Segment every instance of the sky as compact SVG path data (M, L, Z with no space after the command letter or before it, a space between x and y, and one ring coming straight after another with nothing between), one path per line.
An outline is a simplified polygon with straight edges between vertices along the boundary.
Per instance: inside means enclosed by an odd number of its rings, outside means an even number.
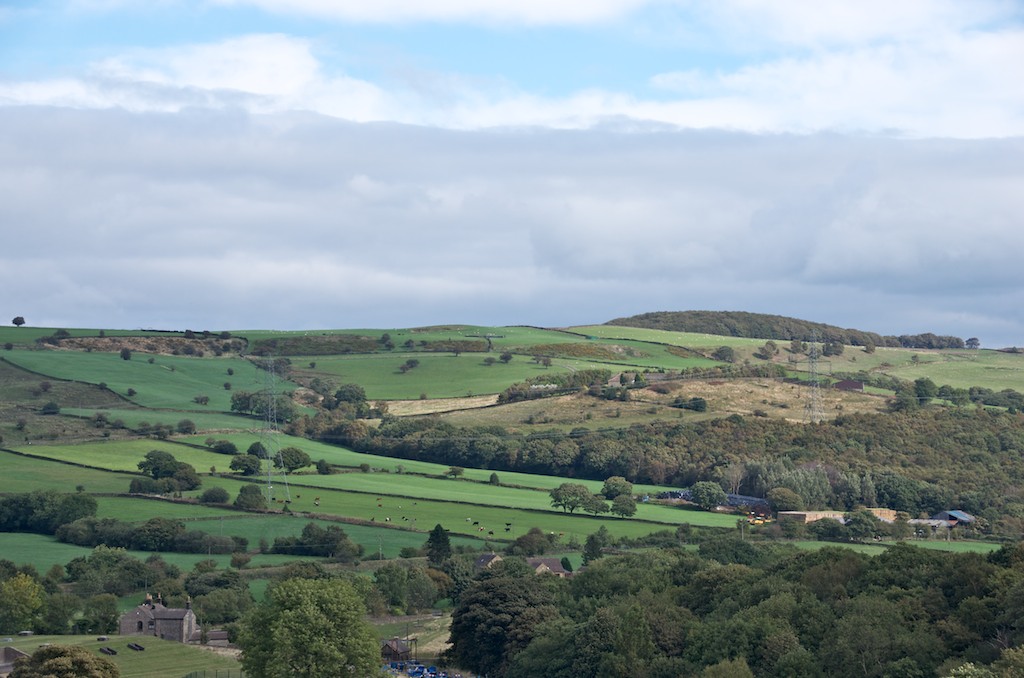
M590 324L644 312L699 309L767 312L888 334L929 332L979 338L985 347L1024 346L1024 0L514 0L1 0L0 5L0 319L23 315L30 326L238 330L243 329L395 328L447 323L559 326Z

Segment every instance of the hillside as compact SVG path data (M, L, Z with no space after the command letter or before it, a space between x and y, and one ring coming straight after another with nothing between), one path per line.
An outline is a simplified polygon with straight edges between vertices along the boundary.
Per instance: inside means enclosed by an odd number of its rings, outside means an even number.
M846 329L827 324L768 314L730 311L679 311L675 312L652 312L608 321L606 325L612 325L662 330L781 341L838 341L848 345L936 349L941 348L963 348L966 344L961 338L947 336L938 336L930 333L894 336L884 336L877 333L854 329Z

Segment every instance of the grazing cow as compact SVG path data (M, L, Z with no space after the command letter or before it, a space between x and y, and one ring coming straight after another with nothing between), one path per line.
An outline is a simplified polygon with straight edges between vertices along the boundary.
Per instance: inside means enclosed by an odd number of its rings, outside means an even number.
M475 526L479 525L479 521L474 521L472 524Z
M493 536L494 534L494 532L492 531L488 531L488 535Z

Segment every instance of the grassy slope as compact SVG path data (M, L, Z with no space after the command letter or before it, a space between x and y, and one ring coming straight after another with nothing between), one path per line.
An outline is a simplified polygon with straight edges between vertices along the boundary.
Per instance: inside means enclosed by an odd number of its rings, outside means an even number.
M20 564L25 563L34 565L40 573L44 573L55 564L66 565L68 561L78 557L88 556L91 552L91 548L61 543L53 537L44 535L13 533L0 533L0 552L2 557ZM166 561L178 566L187 571L192 569L198 561L213 559L221 568L229 567L231 558L230 554L202 554L168 553L160 553ZM250 567L271 566L281 565L293 561L310 559L276 554L258 554L253 556ZM151 554L148 552L128 550L127 553L141 560L145 560Z
M145 439L91 442L69 445L27 445L11 446L14 450L35 456L71 462L88 466L118 471L138 472L138 464L151 450L159 450L169 452L179 461L190 464L201 473L206 471L212 466L227 469L232 457L205 450L164 441ZM127 485L119 490L125 493L128 489Z
M280 445L293 444L336 465L356 467L363 463L392 472L403 466L407 474L295 475L291 482L312 487L293 487L294 509L312 511L312 495L321 496L319 511L363 519L390 517L396 523L415 525L418 533L347 524L344 529L366 547L382 542L386 554L423 543L423 532L439 522L454 532L486 537L491 529L495 539L517 536L531 526L581 538L604 522L614 534L636 536L680 522L731 527L733 517L643 505L637 517L658 523L563 515L550 509L546 491L567 479L500 471L501 482L537 489L525 490L410 475L443 475L447 466L367 455L304 440L283 438ZM438 354L397 351L384 354L293 359L296 371L308 377L315 374L363 384L371 398L415 398L425 392L431 397L497 391L528 376L598 366L617 371L627 362L677 369L696 362L667 353L664 344L709 350L731 344L744 357L750 357L764 341L605 326L573 329L585 335L532 328L432 328L424 330L387 330L398 347L408 338L427 341L486 334L493 334L494 356L506 349L518 354L510 364L483 365L483 354ZM141 421L174 423L188 417L205 429L244 428L255 420L192 411L192 397L201 393L211 396L210 409L227 409L231 393L223 389L223 381L231 381L234 388L262 388L262 373L241 359L157 356L151 365L137 352L132 361L122 361L116 354L14 350L3 354L38 372L95 383L103 381L119 391L137 388L136 402L170 409L159 411L120 409L129 425ZM830 359L831 370L878 369L910 380L926 374L938 383L1024 389L1024 357L989 351L916 351L879 348L873 355L849 347L843 356ZM24 452L122 471L133 470L149 449L166 449L204 473L211 465L225 470L230 458L203 450L146 440L66 445L23 445ZM0 454L10 478L6 491L24 491L45 487L63 490L81 483L91 492L124 492L131 476ZM192 506L167 509L167 514L188 518L208 517L194 525L216 534L222 523L226 532L254 540L295 533L307 519L281 515L220 521L232 511ZM526 358L534 346L561 344L570 355L591 345L619 350L622 362L557 357L549 371ZM590 427L601 427L666 416L649 403L628 403L583 421ZM101 512L149 517L160 508L140 499L102 499ZM220 484L236 494L241 482L230 478L204 478L204 488ZM216 435L233 439L243 450L259 436L254 432ZM487 481L490 470L466 469L465 479ZM527 406L545 408L546 402L483 410L484 416ZM404 375L396 368L412 356L421 365ZM6 328L0 335L25 339L27 328ZM482 419L469 413L451 416L462 424ZM338 330L377 337L384 330ZM485 526L483 534L464 521L468 516ZM88 416L94 411L86 404L72 412ZM626 417L609 420L618 409L626 409ZM238 334L281 336L280 331ZM582 481L595 492L602 483ZM513 522L514 531L505 534L504 522ZM454 501L492 504L484 508ZM779 361L786 365L787 351L783 350ZM311 361L317 362L315 371L304 367ZM73 335L96 334L83 329ZM659 490L637 486L638 492ZM206 433L191 439L201 443Z
M213 678L217 669L238 671L242 668L237 660L183 644L151 637L115 636L106 641L97 641L95 636L34 636L25 638L15 637L8 645L29 653L44 643L67 645L79 645L95 653L102 647L111 647L119 653L110 658L119 666L122 678L166 678L170 676L183 676L194 671L208 671L208 675ZM129 642L138 642L146 648L144 652L136 652L126 648Z
M257 391L264 388L263 372L244 359L227 357L217 358L192 358L176 356L153 356L154 362L150 364L145 354L136 352L131 360L122 360L117 353L45 350L36 351L14 350L3 353L4 357L11 362L28 370L55 378L68 379L94 384L105 383L112 390L126 397L129 388L138 392L129 400L145 407L206 411L230 411L231 391L224 389L224 382L231 382L233 390ZM211 399L206 407L194 404L193 397L204 394ZM71 406L81 406L81 403L59 403ZM228 369L235 370L233 375L226 374Z
M27 492L44 489L62 491L71 491L78 485L83 485L87 492L113 493L126 492L133 476L122 473L114 473L83 468L42 459L35 459L0 451L0 466L3 470L4 478L3 492Z

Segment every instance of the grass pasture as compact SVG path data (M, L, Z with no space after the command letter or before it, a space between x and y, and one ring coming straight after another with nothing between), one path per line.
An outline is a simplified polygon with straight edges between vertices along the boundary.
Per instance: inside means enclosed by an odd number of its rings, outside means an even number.
M375 473L383 472L384 477L394 482L394 476L388 474L402 475L415 474L438 477L446 475L449 466L441 464L361 453L345 448L280 434L277 441L280 447L294 446L306 452L313 460L324 459L333 465L355 469L364 463L369 464ZM546 490L552 489L565 482L572 482L585 485L597 494L601 489L604 481L565 478L563 477L508 471L497 471L501 484ZM241 450L245 450L251 443L260 439L254 434L225 434L216 438L232 441ZM488 469L465 468L462 478L487 484L492 471ZM303 469L302 473L289 475L294 483L318 485L318 477L308 469ZM640 484L634 484L635 493L655 494L675 487ZM194 436L181 439L191 444L202 445L205 436ZM398 473L400 466L403 473Z
M65 565L74 558L88 556L93 549L87 547L61 543L51 536L32 534L0 532L0 553L2 557L19 564L32 564L42 575L55 564ZM160 552L164 560L181 568L186 571L191 570L197 562L209 559L214 560L220 568L230 567L231 554L201 554ZM272 554L254 554L249 565L250 568L281 565L298 560L320 560L315 558ZM150 556L150 552L129 550L125 552L143 561Z
M531 527L582 539L603 525L615 536L639 537L661 529L673 529L676 524L687 523L699 526L734 527L736 517L700 511L689 511L672 507L642 506L643 513L632 519L593 516L585 514L566 514L548 507L544 510L509 507L488 503L477 505L418 498L416 486L409 486L407 494L393 489L391 494L366 494L314 487L303 487L293 484L290 488L292 512L344 516L370 523L383 524L387 522L423 532L428 531L436 524L440 524L453 534L495 540L509 540L522 535ZM204 479L204 487L216 485L226 488L234 497L242 482L231 478L214 477ZM513 524L510 532L503 531L507 522ZM319 496L320 505L316 507L313 500Z
M219 412L205 412L153 409L95 408L62 407L60 414L90 419L98 413L104 414L110 421L121 420L129 429L137 429L141 423L157 424L175 426L185 418L195 423L197 432L205 434L213 434L223 431L245 431L258 432L263 425L262 421L251 417Z
M215 677L217 668L225 672L230 669L237 676L242 666L236 659L196 647L153 637L121 636L114 635L105 641L97 641L95 636L46 636L16 637L6 644L30 654L42 644L49 643L60 645L79 645L98 655L100 647L112 647L118 654L109 658L119 666L121 678L157 678L180 677L195 671L207 671L210 678ZM138 642L146 648L141 652L132 651L127 646L130 642Z
M1019 392L1024 392L1024 354L1015 354L987 350L927 351L918 363L907 362L885 372L903 379L912 380L925 376L939 385L948 384L955 387L965 388L981 385L994 390L1013 389Z
M230 411L231 391L224 389L224 383L230 382L233 390L259 391L265 387L264 373L248 361L237 357L195 358L162 355L152 356L136 352L130 360L122 360L117 353L49 350L13 350L4 353L4 357L12 363L33 372L55 378L73 380L93 384L106 383L108 388L143 407L204 411ZM198 395L209 396L209 404L201 407L192 401ZM127 396L129 388L136 391L135 396ZM70 406L81 406L81 403L59 403ZM227 375L227 369L233 369L234 375ZM155 360L152 364L147 361L151 357Z
M424 393L429 398L448 398L472 395L499 393L512 384L531 377L568 372L570 368L557 359L549 369L517 355L508 365L500 362L488 366L483 363L485 357L498 357L479 353L464 353L457 356L447 353L394 352L396 353L343 356L317 356L315 373L328 376L340 383L359 383L365 390L370 400L415 399ZM398 370L409 359L419 360L419 366L404 373Z
M13 448L17 451L34 456L115 471L139 472L138 463L143 460L146 454L153 450L165 451L171 454L179 461L190 464L200 473L207 472L212 465L227 470L231 457L224 455L186 445L180 445L171 442L147 439L132 439L89 442L79 444L18 446ZM127 484L120 491L127 492Z
M79 467L43 458L36 458L0 451L0 468L4 469L4 492L28 492L39 490L73 491L76 486L81 485L90 493L115 493L126 492L133 476L122 473L114 473ZM30 452L34 446L27 447Z
M140 522L156 517L183 520L187 529L201 530L210 534L242 537L248 540L250 550L255 550L262 539L272 544L276 537L298 536L307 523L313 522L323 527L332 525L341 527L353 541L363 546L368 556L382 550L385 557L395 558L404 547L421 548L426 541L426 533L433 525L419 526L423 531L419 532L315 519L304 515L248 513L225 508L138 497L100 497L97 516L101 518L110 517L133 522ZM476 539L454 536L451 539L453 546L481 547L482 542Z

